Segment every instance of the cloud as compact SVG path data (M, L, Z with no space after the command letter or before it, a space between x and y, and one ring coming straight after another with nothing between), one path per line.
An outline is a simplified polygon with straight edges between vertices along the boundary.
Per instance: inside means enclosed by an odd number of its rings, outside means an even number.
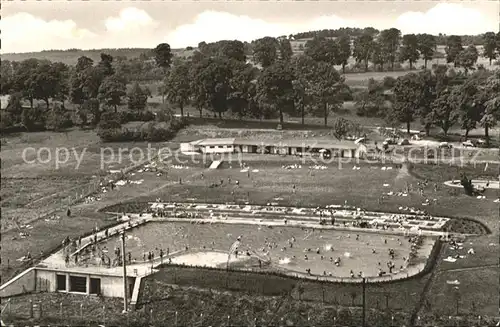
M10 16L4 16L0 21L0 28L2 32L2 52L21 52L38 51L46 49L67 48L79 47L82 43L93 40L97 35L88 30L83 28L79 28L74 21L70 20L61 21L57 20L45 21L28 13L18 13Z
M493 31L497 29L497 22L488 19L479 11L475 9L464 7L460 4L444 3L440 3L435 6L426 12L407 12L399 16L396 20L396 27L400 29L403 34L416 33L423 33L436 34L440 33L450 35L454 34L459 35L471 35L480 34L489 31Z
M123 9L119 14L118 17L109 17L105 20L104 24L107 31L114 32L124 32L139 31L140 29L154 27L158 26L158 23L151 18L148 13L143 10L138 9L133 7Z
M460 34L477 34L498 29L496 18L489 17L487 13L458 4L440 3L425 12L406 12L395 19L387 18L378 21L379 27L375 21L363 20L358 21L333 15L324 15L310 20L290 22L269 21L244 15L237 15L226 12L214 11L205 11L197 15L192 21L169 30L159 21L155 21L146 11L133 7L126 8L98 22L91 28L79 26L72 20L46 20L24 12L3 16L0 22L0 28L2 32L2 52L26 52L50 49L88 48L106 48L139 47L152 48L161 42L167 42L174 48L183 48L187 46L195 46L201 41L212 42L224 39L234 39L249 41L266 36L278 36L323 29L334 29L342 27L364 27L372 25L379 29L391 27L398 27L403 33Z
M313 30L324 29L332 29L342 27L357 25L355 21L347 20L334 15L326 16L322 16L310 21L303 23L275 23L266 21L259 19L241 15L234 15L226 12L210 11L205 11L196 17L192 23L179 26L165 37L165 41L169 43L173 48L179 48L189 46L196 46L200 41L211 42L226 39L237 39L243 41L251 41L258 38L266 36L272 36L274 37Z
M154 47L162 37L157 32L158 23L151 18L147 12L133 7L129 7L120 11L118 15L109 17L101 22L99 32L92 32L87 29L79 27L73 20L56 20L46 21L40 18L24 12L4 17L0 20L0 26L2 33L2 53L17 52L33 52L42 50L78 48L82 49L101 48L141 47L150 48Z

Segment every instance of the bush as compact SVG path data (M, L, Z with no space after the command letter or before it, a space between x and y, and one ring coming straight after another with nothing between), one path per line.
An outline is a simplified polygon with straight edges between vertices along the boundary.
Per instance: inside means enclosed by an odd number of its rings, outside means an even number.
M147 125L139 130L132 131L125 128L116 128L116 123L111 124L107 123L104 127L110 127L108 128L100 128L98 132L99 137L105 142L118 142L141 141L156 142L169 140L176 135L177 132L188 125L188 121L185 119L173 119L169 125L164 125L161 127L152 122L148 123Z
M2 133L6 131L6 130L10 128L14 125L14 121L12 116L9 112L5 111L2 111L0 114L0 130Z
M137 112L129 111L125 111L123 112L119 112L118 115L118 119L122 125L123 124L133 121L142 121L146 122L155 120L155 116L156 117L154 113L150 111L141 111Z

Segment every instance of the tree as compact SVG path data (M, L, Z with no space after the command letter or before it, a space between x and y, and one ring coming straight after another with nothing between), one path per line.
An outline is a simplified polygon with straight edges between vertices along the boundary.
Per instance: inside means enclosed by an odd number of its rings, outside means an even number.
M97 66L97 69L99 69L101 74L105 77L109 76L114 74L114 69L112 65L113 60L113 56L103 53L101 53L100 57L101 59Z
M391 111L388 117L390 121L406 123L407 133L410 134L410 126L416 117L419 109L422 95L421 88L421 82L417 73L411 73L398 78L394 90L394 99L395 101Z
M293 73L290 66L283 62L277 62L263 70L257 81L257 87L256 92L257 100L260 106L268 107L274 113L278 113L280 124L283 124L283 116L284 112L294 112L293 101L294 96L293 83Z
M337 118L334 123L332 129L333 134L338 140L342 140L349 132L351 128L351 122L343 118Z
M46 112L39 104L33 108L27 108L23 109L21 116L21 122L28 132L29 132L43 128L45 125L46 116Z
M199 112L200 119L202 115L203 108L207 102L206 95L202 79L202 72L205 68L207 60L201 60L194 62L190 63L189 75L191 94L191 100L192 104L196 107Z
M270 37L264 37L253 42L253 57L255 62L261 64L263 68L269 67L276 61L278 57L278 52L279 44L276 38Z
M394 63L397 57L399 47L401 39L401 31L395 28L392 28L381 31L379 39L386 54L388 60L391 64L391 69L394 70Z
M200 64L197 79L197 87L196 94L199 101L203 100L203 103L198 103L206 106L222 119L222 113L228 109L230 88L230 80L232 76L232 73L229 59L221 57L223 58L205 58Z
M427 68L427 63L428 61L433 59L435 51L437 45L435 36L428 34L419 34L417 35L418 43L418 49L424 60L424 66L426 70Z
M319 38L317 37L312 40L306 42L304 54L311 57L314 60L318 62L323 62L333 64L337 61L339 51L336 42L330 39L324 38Z
M357 62L364 62L365 66L365 71L368 71L368 62L373 52L374 45L373 36L370 34L364 34L355 39L354 44L354 48L353 55Z
M420 57L420 54L418 48L419 45L417 36L414 34L406 34L408 35L404 35L402 41L402 45L400 54L400 58L403 62L408 60L410 64L410 71L413 67L413 63Z
M373 44L371 59L375 67L378 65L380 66L380 71L383 71L383 67L384 63L388 61L388 56L383 46L379 41L375 41Z
M0 114L0 133L2 133L7 129L15 125L12 116L9 112L3 111L1 111Z
M237 114L241 118L249 113L252 95L251 94L253 86L259 71L257 68L250 64L246 64L242 62L232 61L231 64L232 75L229 82L230 86L230 90L228 98L228 105L232 113Z
M33 58L22 61L15 70L12 81L12 91L17 92L21 92L24 98L28 99L30 103L30 108L33 109L34 105L34 101L37 90L37 80L36 82L38 68L43 62Z
M171 51L170 45L166 43L162 43L157 45L157 47L153 50L154 58L156 65L161 68L165 71L170 67L173 55Z
M243 42L236 40L232 40L234 41L220 41L220 48L219 55L227 57L228 59L232 59L237 61L244 62L246 61L245 47Z
M33 93L33 98L44 100L48 109L49 107L49 99L59 99L63 101L68 93L68 89L67 85L68 81L68 66L62 63L43 63L38 66L32 79L34 88Z
M346 66L351 55L351 41L349 35L343 35L337 39L337 46L338 52L336 58L335 64L337 65L341 65L342 67L342 73L346 74L345 73L345 66Z
M63 106L57 103L53 103L51 108L48 112L46 120L45 125L47 129L52 130L58 132L65 128L70 127L72 123L69 113Z
M125 80L115 75L110 76L105 78L103 82L99 87L98 96L99 101L104 103L108 106L113 106L115 114L117 111L117 106L121 104L123 98L126 94L126 85Z
M165 80L165 88L167 99L170 103L179 107L181 113L181 117L184 117L184 106L188 103L191 92L190 91L190 81L185 77L189 76L189 64L186 62L184 62L174 66L170 72Z
M314 68L314 75L311 84L311 95L316 106L316 112L321 112L324 119L324 125L327 126L330 112L336 111L341 107L343 102L340 96L341 90L345 87L344 80L336 70L333 64L322 62L317 62Z
M279 41L279 48L280 56L281 60L288 61L292 58L293 54L292 48L291 45L290 40L285 38L280 38Z
M496 48L497 54L499 54L500 56L500 30L496 35Z
M303 125L306 112L306 109L309 109L312 103L312 84L314 80L314 73L315 62L311 57L301 54L301 55L294 57L292 61L292 66L294 78L293 82L294 96L294 105L301 117L301 121Z
M447 63L454 63L454 66L457 67L457 63L456 59L461 51L463 50L462 41L460 36L454 35L452 35L447 38L445 51L446 53L446 57Z
M445 136L447 135L450 128L457 122L459 118L459 114L457 110L458 88L447 88L442 91L433 103L432 107L432 111L431 115L433 124L441 128Z
M459 86L458 98L456 99L457 109L459 112L461 128L465 130L465 137L467 138L470 131L476 128L477 124L481 119L484 109L482 101L475 101L484 96L479 94L480 90L480 86L486 78L483 74L477 73L472 75L466 80L464 84Z
M22 98L22 94L19 92L17 92L10 95L9 101L5 110L9 115L9 119L11 120L12 124L13 125L17 124L21 121L21 117L23 109L21 102Z
M137 83L134 83L127 95L128 99L127 104L129 109L135 111L141 112L142 111L146 108L148 96L149 96L149 93L147 89L142 87L136 82Z
M500 117L500 72L498 69L486 79L482 84L478 95L475 101L480 103L483 109L481 120L479 122L481 127L483 127L485 132L486 145L489 146L489 129L495 127Z
M460 52L455 59L455 66L463 67L467 76L468 72L468 71L474 69L474 65L475 65L478 59L478 53L477 49L474 45L470 45L465 49Z
M497 57L496 49L497 45L497 38L494 32L486 32L483 37L484 43L483 47L484 47L483 55L484 57L489 59L489 64L491 67L492 63L492 60L496 59Z
M371 78L370 78L368 82L368 87L356 93L354 97L356 110L359 116L373 117L381 117L385 116L385 100L384 91L393 87L393 86L387 87Z
M437 96L437 77L428 71L423 71L418 73L419 81L418 79L420 96L418 100L419 105L417 115L419 116L421 123L424 127L426 136L429 136L431 127L433 123L432 114L432 107L435 100Z
M14 69L12 63L8 60L2 60L0 67L0 94L5 95L5 94L9 94L11 92L14 74Z

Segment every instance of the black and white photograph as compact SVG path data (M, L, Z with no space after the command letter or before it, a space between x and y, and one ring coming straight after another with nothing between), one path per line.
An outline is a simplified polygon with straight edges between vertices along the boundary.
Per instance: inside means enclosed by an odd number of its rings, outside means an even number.
M0 326L249 327L474 327L500 326L500 4L498 0L455 1L381 0L213 0L109 0L6 0L1 2L0 126L1 142Z

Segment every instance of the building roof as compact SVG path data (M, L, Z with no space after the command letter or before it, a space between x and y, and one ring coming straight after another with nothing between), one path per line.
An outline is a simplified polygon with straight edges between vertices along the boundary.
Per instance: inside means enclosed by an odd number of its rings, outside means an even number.
M207 138L209 139L205 139L198 141L200 142L195 145L205 146L222 145L233 145L235 142L235 138Z
M191 142L189 143L193 145L204 146L229 145L236 145L263 146L267 146L307 148L322 149L322 148L329 149L356 149L360 146L351 141L344 140L340 141L335 139L329 140L301 139L277 140L258 140L252 139L230 138L215 138L213 139L204 139Z

